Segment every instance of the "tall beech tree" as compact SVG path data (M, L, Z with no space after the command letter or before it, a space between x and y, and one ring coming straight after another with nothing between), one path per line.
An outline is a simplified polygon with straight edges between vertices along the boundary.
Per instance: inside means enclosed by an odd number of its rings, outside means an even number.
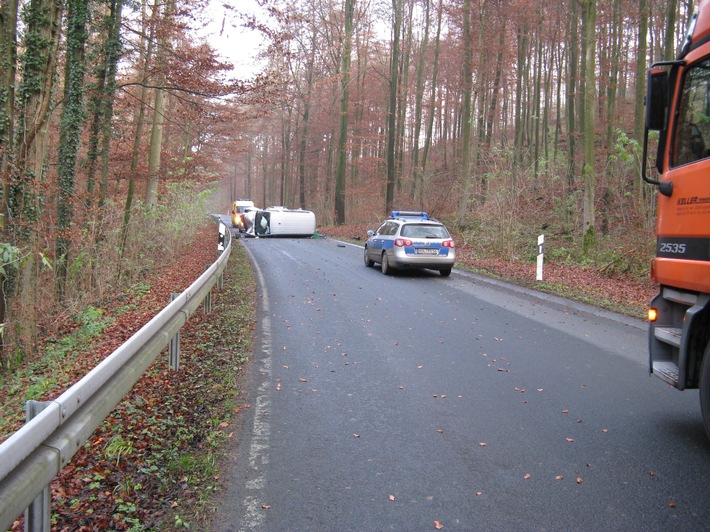
M583 182L583 211L582 226L585 244L585 248L593 245L595 233L595 186L596 156L595 149L596 133L595 128L596 95L596 0L583 0L583 30L585 54L584 61L583 102L584 136L583 134L584 160L582 172Z
M460 176L461 182L461 198L459 202L459 220L463 221L468 212L470 198L471 166L471 143L473 122L472 105L473 48L471 26L471 0L463 0L463 32L462 37L463 41L462 82L461 92L462 96L461 125L462 123Z
M397 115L398 92L400 71L399 61L402 20L402 0L392 0L392 39L391 56L389 60L388 100L386 129L387 133L386 148L386 175L385 212L391 211L394 203L395 186L397 178L396 173Z
M337 224L344 224L346 219L345 201L346 187L346 165L348 157L347 147L348 143L349 104L351 69L351 56L354 8L355 0L345 0L344 17L344 30L343 47L341 57L340 108L337 158L335 196L335 218Z

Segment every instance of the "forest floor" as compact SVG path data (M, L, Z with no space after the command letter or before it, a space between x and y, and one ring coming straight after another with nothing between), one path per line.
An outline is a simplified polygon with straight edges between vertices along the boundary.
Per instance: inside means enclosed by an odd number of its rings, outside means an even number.
M235 245L226 271L224 287L213 300L213 310L209 318L199 309L181 331L181 371L167 370L167 353L163 353L52 484L52 530L166 530L199 529L210 520L212 494L220 489L219 458L233 448L238 437L239 412L246 407L239 384L242 364L251 356L255 317L255 283L243 246ZM216 257L214 227L205 227L176 262L166 266L145 280L146 289L116 298L103 309L106 325L99 334L62 353L61 369L42 359L27 362L24 368L0 382L0 440L17 430L23 421L25 399L50 400L61 393L124 342L168 303L171 293L187 288ZM650 281L609 276L597 269L546 264L544 285L535 281L535 265L494 260L472 260L465 247L456 249L461 267L513 283L565 296L639 317L656 288ZM355 241L364 239L365 226L318 228L321 235ZM12 530L21 530L23 520L19 518ZM45 383L41 394L37 395L37 382Z

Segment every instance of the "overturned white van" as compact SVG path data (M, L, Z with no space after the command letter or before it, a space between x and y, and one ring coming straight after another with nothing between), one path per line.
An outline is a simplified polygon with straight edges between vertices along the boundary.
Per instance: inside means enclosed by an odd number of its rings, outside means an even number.
M297 237L314 236L316 229L316 221L314 212L298 209L287 209L283 207L271 207L266 209L254 211L254 217L253 224L247 233L251 236L261 237L272 236L284 236Z

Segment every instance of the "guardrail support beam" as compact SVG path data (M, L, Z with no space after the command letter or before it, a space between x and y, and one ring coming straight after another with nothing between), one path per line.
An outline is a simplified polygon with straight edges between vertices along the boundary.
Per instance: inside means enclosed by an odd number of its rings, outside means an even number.
M180 329L175 334L170 340L169 345L169 367L171 370L178 371L180 363ZM171 302L181 295L180 293L171 293Z
M49 485L47 485L25 511L24 532L44 532L50 530L51 518L51 501ZM26 402L26 421L28 422L35 417L51 403L30 400Z
M212 291L210 290L205 296L204 300L203 301L203 310L205 314L210 314L212 309ZM206 269L210 267L209 263L207 266L206 264Z

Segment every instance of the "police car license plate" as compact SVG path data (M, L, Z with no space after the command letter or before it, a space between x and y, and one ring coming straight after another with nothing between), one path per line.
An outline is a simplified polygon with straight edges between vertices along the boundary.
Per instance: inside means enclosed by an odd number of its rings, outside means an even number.
M438 249L424 248L417 248L416 250L416 254L429 255L438 255L439 251Z

